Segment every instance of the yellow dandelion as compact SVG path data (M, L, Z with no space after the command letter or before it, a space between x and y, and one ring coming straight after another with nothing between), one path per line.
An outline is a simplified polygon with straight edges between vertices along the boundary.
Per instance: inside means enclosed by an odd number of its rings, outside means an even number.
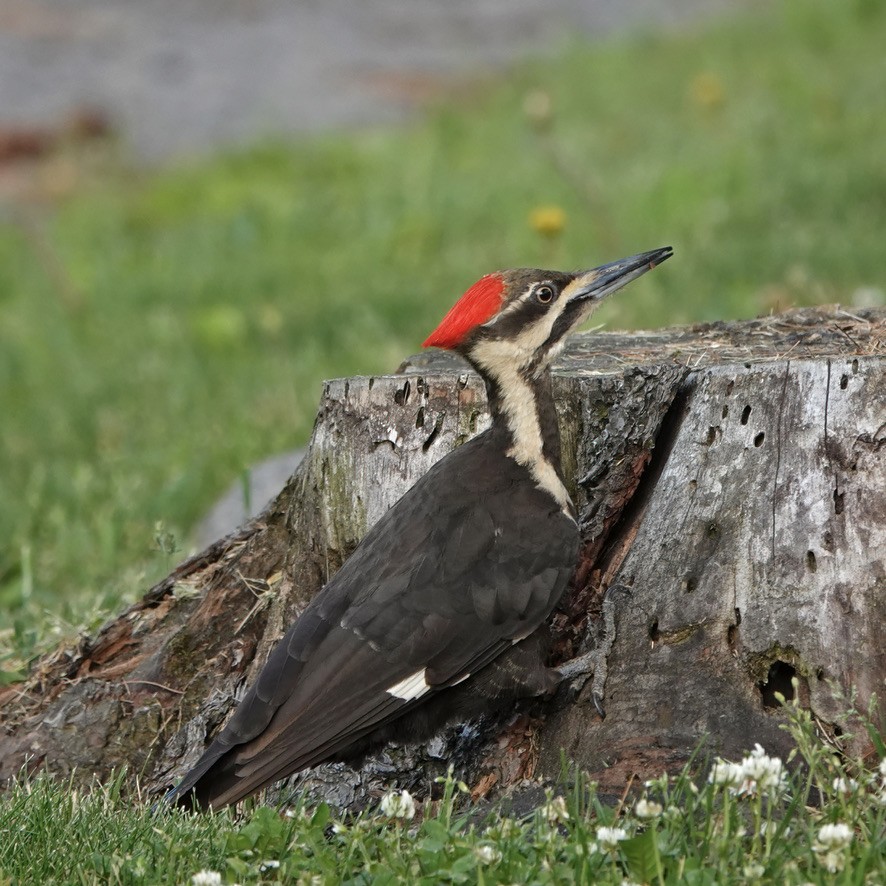
M536 232L545 237L553 238L561 234L565 227L566 215L562 208L555 206L541 206L533 210L529 217L530 225Z
M709 71L704 71L696 75L690 83L690 95L693 102L703 110L713 110L720 107L726 98L722 81L718 75Z

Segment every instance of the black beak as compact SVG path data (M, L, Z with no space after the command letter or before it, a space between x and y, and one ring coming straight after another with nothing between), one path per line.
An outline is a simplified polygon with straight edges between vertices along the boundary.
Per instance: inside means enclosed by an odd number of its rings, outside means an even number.
M600 301L650 270L673 255L673 247L665 247L621 259L590 270L578 273L568 287L569 302Z

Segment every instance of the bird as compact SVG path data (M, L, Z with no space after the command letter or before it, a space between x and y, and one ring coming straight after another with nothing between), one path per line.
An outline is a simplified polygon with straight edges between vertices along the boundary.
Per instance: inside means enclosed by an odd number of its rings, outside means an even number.
M549 367L569 332L583 322L602 300L668 258L673 248L666 246L576 273L518 268L484 275L461 296L423 345L452 351L467 360L485 382L492 425L439 460L382 516L273 649L266 664L230 718L194 766L164 798L170 803L197 810L229 806L296 772L332 760L355 760L384 742L428 739L444 726L557 688L565 672L545 666L544 623L565 591L579 555L579 524L561 469L559 435Z

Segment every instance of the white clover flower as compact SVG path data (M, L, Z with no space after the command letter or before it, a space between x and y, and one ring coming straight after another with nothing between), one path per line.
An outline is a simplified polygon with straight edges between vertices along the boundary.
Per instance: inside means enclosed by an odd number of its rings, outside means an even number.
M886 757L880 761L879 767L879 771L881 776L884 781L884 784L886 784Z
M753 880L759 880L765 872L764 866L758 863L751 863L743 867L743 874L746 879Z
M642 797L635 805L635 813L638 818L645 819L655 818L661 815L663 811L662 805L658 803Z
M831 873L836 873L842 870L845 864L845 859L842 852L832 852L834 851L817 855L819 863L823 866Z
M845 864L845 850L853 840L853 831L849 826L843 823L823 825L820 829L816 840L813 845L813 849L817 856L819 862L831 873L836 873L842 870Z
M191 878L192 886L221 886L222 880L221 874L216 871L204 869L197 872Z
M812 848L817 852L825 852L833 850L841 850L849 846L853 839L853 832L851 828L844 823L839 823L835 824L826 824L819 829L818 836Z
M768 757L760 744L756 744L751 754L743 759L741 765L743 780L738 791L741 795L752 796L764 792L772 794L784 788L786 777L784 771L783 764L779 757Z
M718 758L712 766L708 779L709 783L717 785L723 785L731 788L735 788L740 785L744 778L743 769L741 765Z
M565 799L561 796L550 798L542 808L543 813L548 822L552 824L563 821L569 821L569 815Z
M259 865L260 872L265 872L269 870L278 869L280 866L280 860L275 860L267 859L260 862Z
M619 842L628 839L628 835L625 829L618 827L601 827L597 829L597 839L602 849L606 851L612 851L617 849Z
M392 818L400 818L408 820L414 818L416 810L415 803L410 793L406 789L400 792L390 791L384 795L380 804L381 813Z
M768 757L761 745L756 744L754 750L738 764L729 762L718 758L713 765L708 779L711 784L722 785L728 788L730 793L742 796L755 796L760 793L774 794L784 789L786 782L786 777L782 761L776 757Z
M836 777L832 783L832 787L835 793L844 794L850 794L855 792L858 788L858 782L852 778L847 779L842 777Z
M474 853L477 859L483 864L494 864L501 860L503 854L496 847L490 844L481 844L474 848Z

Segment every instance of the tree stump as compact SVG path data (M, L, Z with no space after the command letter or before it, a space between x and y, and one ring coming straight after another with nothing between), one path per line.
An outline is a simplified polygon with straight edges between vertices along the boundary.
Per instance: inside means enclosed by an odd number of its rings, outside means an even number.
M840 729L852 695L859 707L881 692L886 675L886 310L805 309L745 323L722 323L638 334L586 334L573 337L554 369L565 469L580 516L584 544L573 583L551 620L555 662L594 648L598 653L598 672L577 696L565 690L516 711L508 720L455 726L421 747L388 747L356 771L335 763L294 777L298 788L341 807L358 808L390 782L421 791L451 762L479 797L529 777L557 775L562 753L616 791L632 773L645 777L680 766L705 736L712 751L734 756L758 742L779 754L788 750L775 692L809 706L824 729ZM166 787L197 759L288 625L347 557L371 524L440 457L487 425L482 383L455 357L431 352L407 361L397 375L327 382L306 459L261 517L189 559L92 638L36 660L26 681L0 693L0 778L9 779L24 765L82 779L127 764L151 791ZM605 720L591 701L595 691L605 701Z

